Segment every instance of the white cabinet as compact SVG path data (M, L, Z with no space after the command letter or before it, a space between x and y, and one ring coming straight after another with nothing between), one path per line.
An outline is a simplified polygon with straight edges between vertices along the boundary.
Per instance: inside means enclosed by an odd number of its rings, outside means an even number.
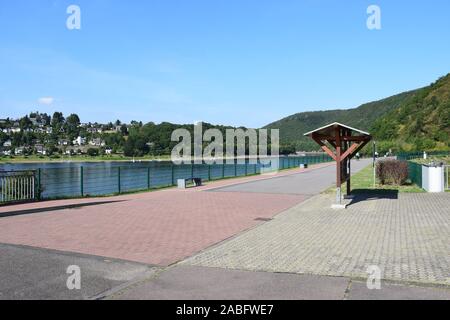
M444 192L444 166L436 166L422 165L422 187L428 192Z

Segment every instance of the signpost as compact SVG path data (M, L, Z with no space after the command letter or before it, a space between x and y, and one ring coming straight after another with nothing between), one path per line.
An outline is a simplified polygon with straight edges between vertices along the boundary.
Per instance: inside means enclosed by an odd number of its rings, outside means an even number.
M336 161L336 203L331 207L336 208L345 208L346 206L342 204L342 196L341 187L342 183L347 182L347 195L350 195L351 191L351 160L372 138L369 133L336 122L304 134L306 136L308 136L318 143L325 152Z

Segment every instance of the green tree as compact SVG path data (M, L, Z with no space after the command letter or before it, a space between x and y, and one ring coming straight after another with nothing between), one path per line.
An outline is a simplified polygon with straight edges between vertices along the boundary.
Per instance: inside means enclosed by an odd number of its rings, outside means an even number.
M51 123L52 127L57 127L61 128L63 125L65 120L63 114L64 113L58 112L54 112Z
M24 130L32 128L32 123L28 116L25 116L19 120L19 125L22 130Z
M66 120L66 125L67 133L70 139L74 139L75 138L79 135L80 131L80 119L78 115L76 114L72 114L68 116Z
M127 156L137 156L139 157L148 154L149 150L149 146L147 145L147 141L144 136L143 136L139 134L132 134L134 135L130 135L125 143L124 148L124 154Z
M128 129L126 125L124 124L123 124L120 129L120 130L122 134L122 135L126 136L128 133Z

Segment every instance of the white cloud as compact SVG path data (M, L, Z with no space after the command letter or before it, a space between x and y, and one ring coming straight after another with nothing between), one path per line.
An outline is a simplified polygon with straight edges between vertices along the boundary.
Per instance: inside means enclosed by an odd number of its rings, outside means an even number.
M50 105L54 102L54 98L52 97L42 97L38 99L38 103L44 105Z

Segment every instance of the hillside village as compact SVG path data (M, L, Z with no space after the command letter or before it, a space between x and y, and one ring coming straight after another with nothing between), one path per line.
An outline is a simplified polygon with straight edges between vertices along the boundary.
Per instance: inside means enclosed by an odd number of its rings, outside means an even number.
M107 154L120 153L123 139L128 133L129 125L123 124L118 120L114 123L103 124L95 123L81 123L78 115L72 114L66 118L59 112L55 112L52 117L44 113L34 112L26 116L19 119L0 119L0 156L24 156L31 155L46 156L69 155L82 155L84 154L94 156Z
M44 113L34 112L20 119L0 119L0 157L6 158L36 156L40 158L58 158L62 156L111 156L115 155L129 157L160 156L167 156L178 142L171 141L171 133L177 129L187 129L192 135L194 127L192 124L176 124L165 122L157 124L150 122L145 124L137 121L132 121L128 124L123 123L119 120L105 124L93 123L82 123L77 114L71 114L66 119L62 113L56 112L51 116ZM213 128L221 131L224 136L227 129L237 129L233 127L203 123L204 131ZM280 144L280 155L294 154L296 150L290 145ZM245 126L240 128L246 130Z

